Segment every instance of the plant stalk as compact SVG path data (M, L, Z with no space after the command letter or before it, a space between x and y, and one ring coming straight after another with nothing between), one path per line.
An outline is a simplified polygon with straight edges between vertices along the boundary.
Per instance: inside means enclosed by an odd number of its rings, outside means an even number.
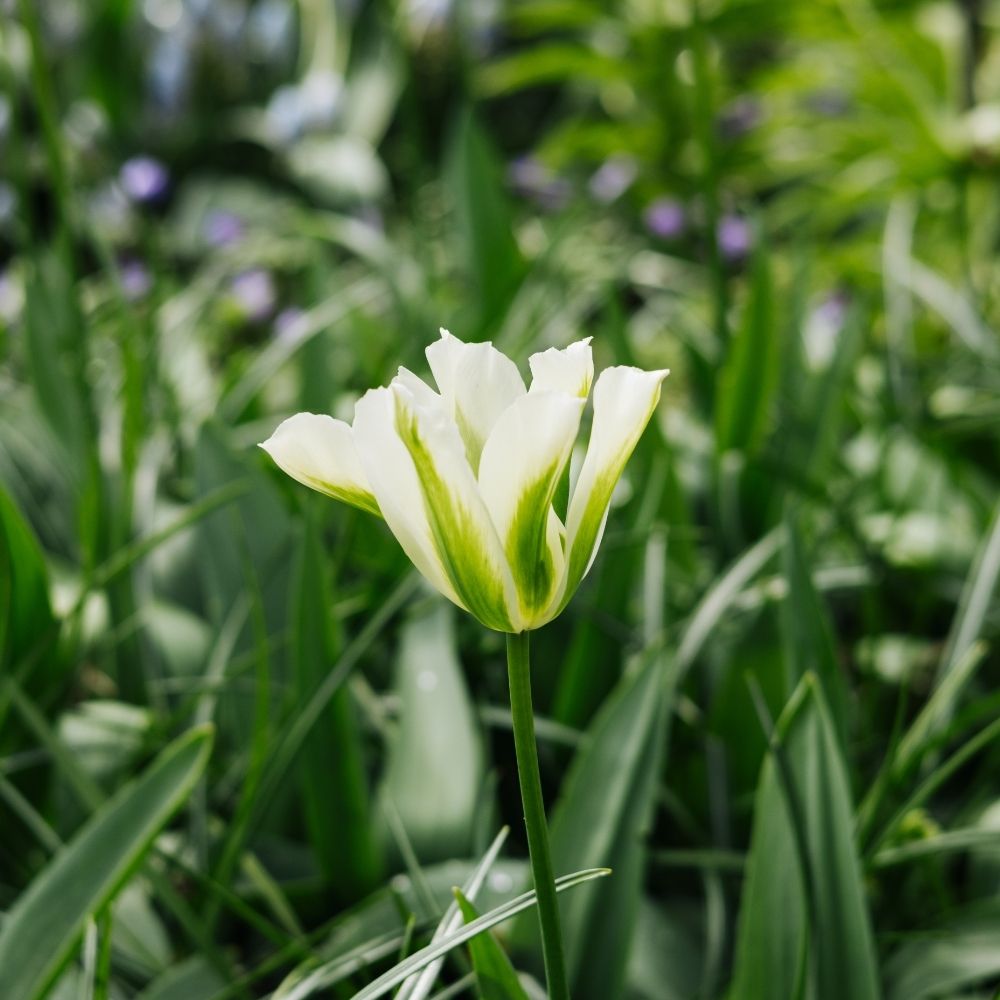
M541 785L534 728L530 678L529 633L507 634L508 672L512 721L519 781L528 843L533 885L536 893L549 1000L569 1000L569 994L558 908Z

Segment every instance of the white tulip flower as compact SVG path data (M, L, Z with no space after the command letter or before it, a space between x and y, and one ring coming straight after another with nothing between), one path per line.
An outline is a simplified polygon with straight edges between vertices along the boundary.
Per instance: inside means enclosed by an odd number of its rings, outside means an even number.
M666 370L648 372L628 366L606 368L594 384L594 414L588 451L569 498L565 525L553 506L556 491L567 468L593 378L593 362L589 339L536 354L528 360L533 378L527 390L515 363L488 343L464 343L442 329L441 338L425 351L438 391L403 367L389 386L371 390L356 403L353 426L326 415L300 413L284 421L262 446L286 474L318 491L382 517L416 567L434 587L489 628L513 634L540 627L562 611L591 566L602 536L613 490L657 404Z

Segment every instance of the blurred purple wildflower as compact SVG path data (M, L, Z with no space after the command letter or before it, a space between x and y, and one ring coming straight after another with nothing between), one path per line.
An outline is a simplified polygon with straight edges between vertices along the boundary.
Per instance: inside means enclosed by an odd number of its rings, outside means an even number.
M123 294L128 301L135 302L145 297L151 289L153 282L151 273L144 263L139 259L131 257L125 259L120 263L119 272L119 278Z
M844 289L837 289L824 298L816 307L816 314L824 322L833 327L838 327L842 326L846 318L851 302L849 294Z
M752 247L752 233L751 228L747 220L740 216L732 214L725 214L718 220L716 235L719 250L723 258L731 262L737 262L746 257Z
M280 340L290 339L296 326L305 314L304 310L296 306L288 306L280 311L274 319L274 334Z
M716 122L719 135L724 139L735 140L752 131L760 122L763 116L761 105L756 98L749 96L743 96L736 99L724 107L720 112Z
M255 268L236 275L230 283L230 294L244 316L250 321L261 322L271 315L275 307L277 295L273 278L269 272L261 268Z
M833 88L821 89L806 95L803 103L807 111L820 116L830 118L836 118L843 117L850 112L852 105L851 97L844 91Z
M833 358L838 337L845 323L851 304L851 297L844 289L837 289L825 296L810 312L806 318L803 330L803 343L809 366L815 370L825 368Z
M127 196L134 202L141 204L150 204L158 202L167 194L170 181L168 170L162 162L151 156L141 155L127 160L120 169L119 178L121 185Z
M684 231L686 227L686 215L683 205L677 200L667 197L661 197L650 203L646 208L643 216L646 227L652 234L660 239L669 240L678 238Z
M559 176L533 156L527 155L516 158L510 163L508 169L508 177L511 185L517 194L531 200L544 209L550 211L557 211L565 206L572 193L572 187L567 179Z
M606 160L590 178L589 189L593 197L600 203L608 204L620 198L633 184L638 173L638 164L633 157L620 153Z
M211 246L220 247L228 246L239 242L245 233L245 226L243 221L237 214L223 210L216 210L208 213L203 224L203 235L205 239Z

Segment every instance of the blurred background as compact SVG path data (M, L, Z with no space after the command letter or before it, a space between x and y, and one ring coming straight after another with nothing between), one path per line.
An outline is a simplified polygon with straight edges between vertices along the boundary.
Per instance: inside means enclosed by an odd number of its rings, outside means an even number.
M534 638L535 698L557 873L610 864L614 876L566 892L564 918L575 998L989 997L1000 982L1000 661L989 645L1000 625L1000 339L1000 2L884 0L6 0L0 3L0 909L5 998L349 997L422 944L505 822L512 830L474 905L484 913L527 886L502 641L424 591L382 523L299 488L254 448L286 416L303 408L349 418L358 395L404 366L426 374L422 351L443 325L465 340L491 340L525 367L529 353L592 335L598 363L672 368L661 405L619 487L599 559L570 608ZM530 912L470 952L458 948L417 996L538 997L541 977ZM521 984L483 972L512 960Z

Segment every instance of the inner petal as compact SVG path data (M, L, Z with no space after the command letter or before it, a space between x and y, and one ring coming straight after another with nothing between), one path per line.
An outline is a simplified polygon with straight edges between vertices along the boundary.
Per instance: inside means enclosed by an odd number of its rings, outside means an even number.
M462 437L469 463L474 473L478 471L483 448L497 420L510 404L526 393L524 382L514 362L488 342L466 344L442 329L440 339L426 349L426 355L446 409L452 417Z

